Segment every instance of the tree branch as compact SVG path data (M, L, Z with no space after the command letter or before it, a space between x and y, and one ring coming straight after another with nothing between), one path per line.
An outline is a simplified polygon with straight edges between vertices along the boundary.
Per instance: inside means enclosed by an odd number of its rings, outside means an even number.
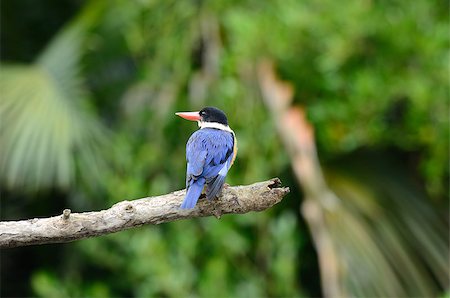
M216 200L210 202L201 197L196 207L190 210L183 210L179 208L185 195L185 189L168 194L154 197L150 197L129 201L122 201L105 210L93 212L71 213L69 209L65 209L62 215L48 218L39 218L17 221L0 221L0 248L7 248L31 245L68 242L84 238L104 235L147 224L158 224L178 220L215 215L218 219L223 214L240 214L252 211L262 211L280 202L289 191L289 187L281 187L281 181L277 178L245 186L225 187L220 197Z

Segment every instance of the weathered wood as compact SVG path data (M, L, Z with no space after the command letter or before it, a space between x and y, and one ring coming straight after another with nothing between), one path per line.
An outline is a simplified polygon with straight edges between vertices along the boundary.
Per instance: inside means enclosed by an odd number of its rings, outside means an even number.
M181 210L180 206L185 194L185 190L176 191L165 195L150 197L129 201L122 201L105 210L93 212L73 213L68 209L64 210L62 215L48 218L39 218L16 221L0 221L0 248L8 248L31 245L68 242L80 239L108 234L147 224L158 224L178 220L215 215L218 219L222 214L240 214L252 211L262 211L278 203L290 190L286 187L280 187L281 183L278 177L270 180L245 186L225 187L221 195L217 200L209 201L202 197L195 208L190 210Z

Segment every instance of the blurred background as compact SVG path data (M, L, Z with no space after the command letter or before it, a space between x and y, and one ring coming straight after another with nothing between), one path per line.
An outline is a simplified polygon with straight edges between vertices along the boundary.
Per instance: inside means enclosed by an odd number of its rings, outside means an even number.
M74 297L392 297L449 297L449 187L449 111L448 107L449 27L449 1L426 0L366 1L302 0L237 1L113 0L109 1L53 0L6 0L1 2L1 48L0 93L1 145L0 156L1 220L14 220L59 215L65 207L77 212L105 209L119 201L163 194L185 187L185 142L197 126L174 116L175 111L197 110L205 106L217 106L225 111L238 139L239 155L226 180L231 185L248 184L278 176L292 191L280 204L264 212L180 221L157 226L146 226L106 236L69 243L1 250L1 296Z

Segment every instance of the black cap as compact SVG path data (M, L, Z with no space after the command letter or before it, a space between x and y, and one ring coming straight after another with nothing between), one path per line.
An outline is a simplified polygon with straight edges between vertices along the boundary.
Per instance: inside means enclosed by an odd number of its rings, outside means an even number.
M226 116L224 112L217 108L213 107L204 107L199 113L202 119L202 121L207 122L212 122L219 123L224 125L228 125L228 121Z

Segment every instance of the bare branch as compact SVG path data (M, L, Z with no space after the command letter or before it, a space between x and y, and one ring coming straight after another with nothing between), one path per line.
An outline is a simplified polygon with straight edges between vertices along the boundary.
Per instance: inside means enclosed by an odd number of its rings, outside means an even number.
M84 238L104 235L147 224L158 224L178 220L215 215L218 219L222 214L240 214L252 211L262 211L278 203L290 190L286 187L280 187L281 181L277 178L245 186L225 187L220 198L210 202L201 197L195 209L189 210L183 210L179 208L185 195L185 190L178 191L168 194L154 197L150 197L129 201L122 201L105 210L93 212L73 213L68 209L64 210L62 215L48 218L39 218L17 221L0 221L0 248L7 248L31 245L68 242Z

